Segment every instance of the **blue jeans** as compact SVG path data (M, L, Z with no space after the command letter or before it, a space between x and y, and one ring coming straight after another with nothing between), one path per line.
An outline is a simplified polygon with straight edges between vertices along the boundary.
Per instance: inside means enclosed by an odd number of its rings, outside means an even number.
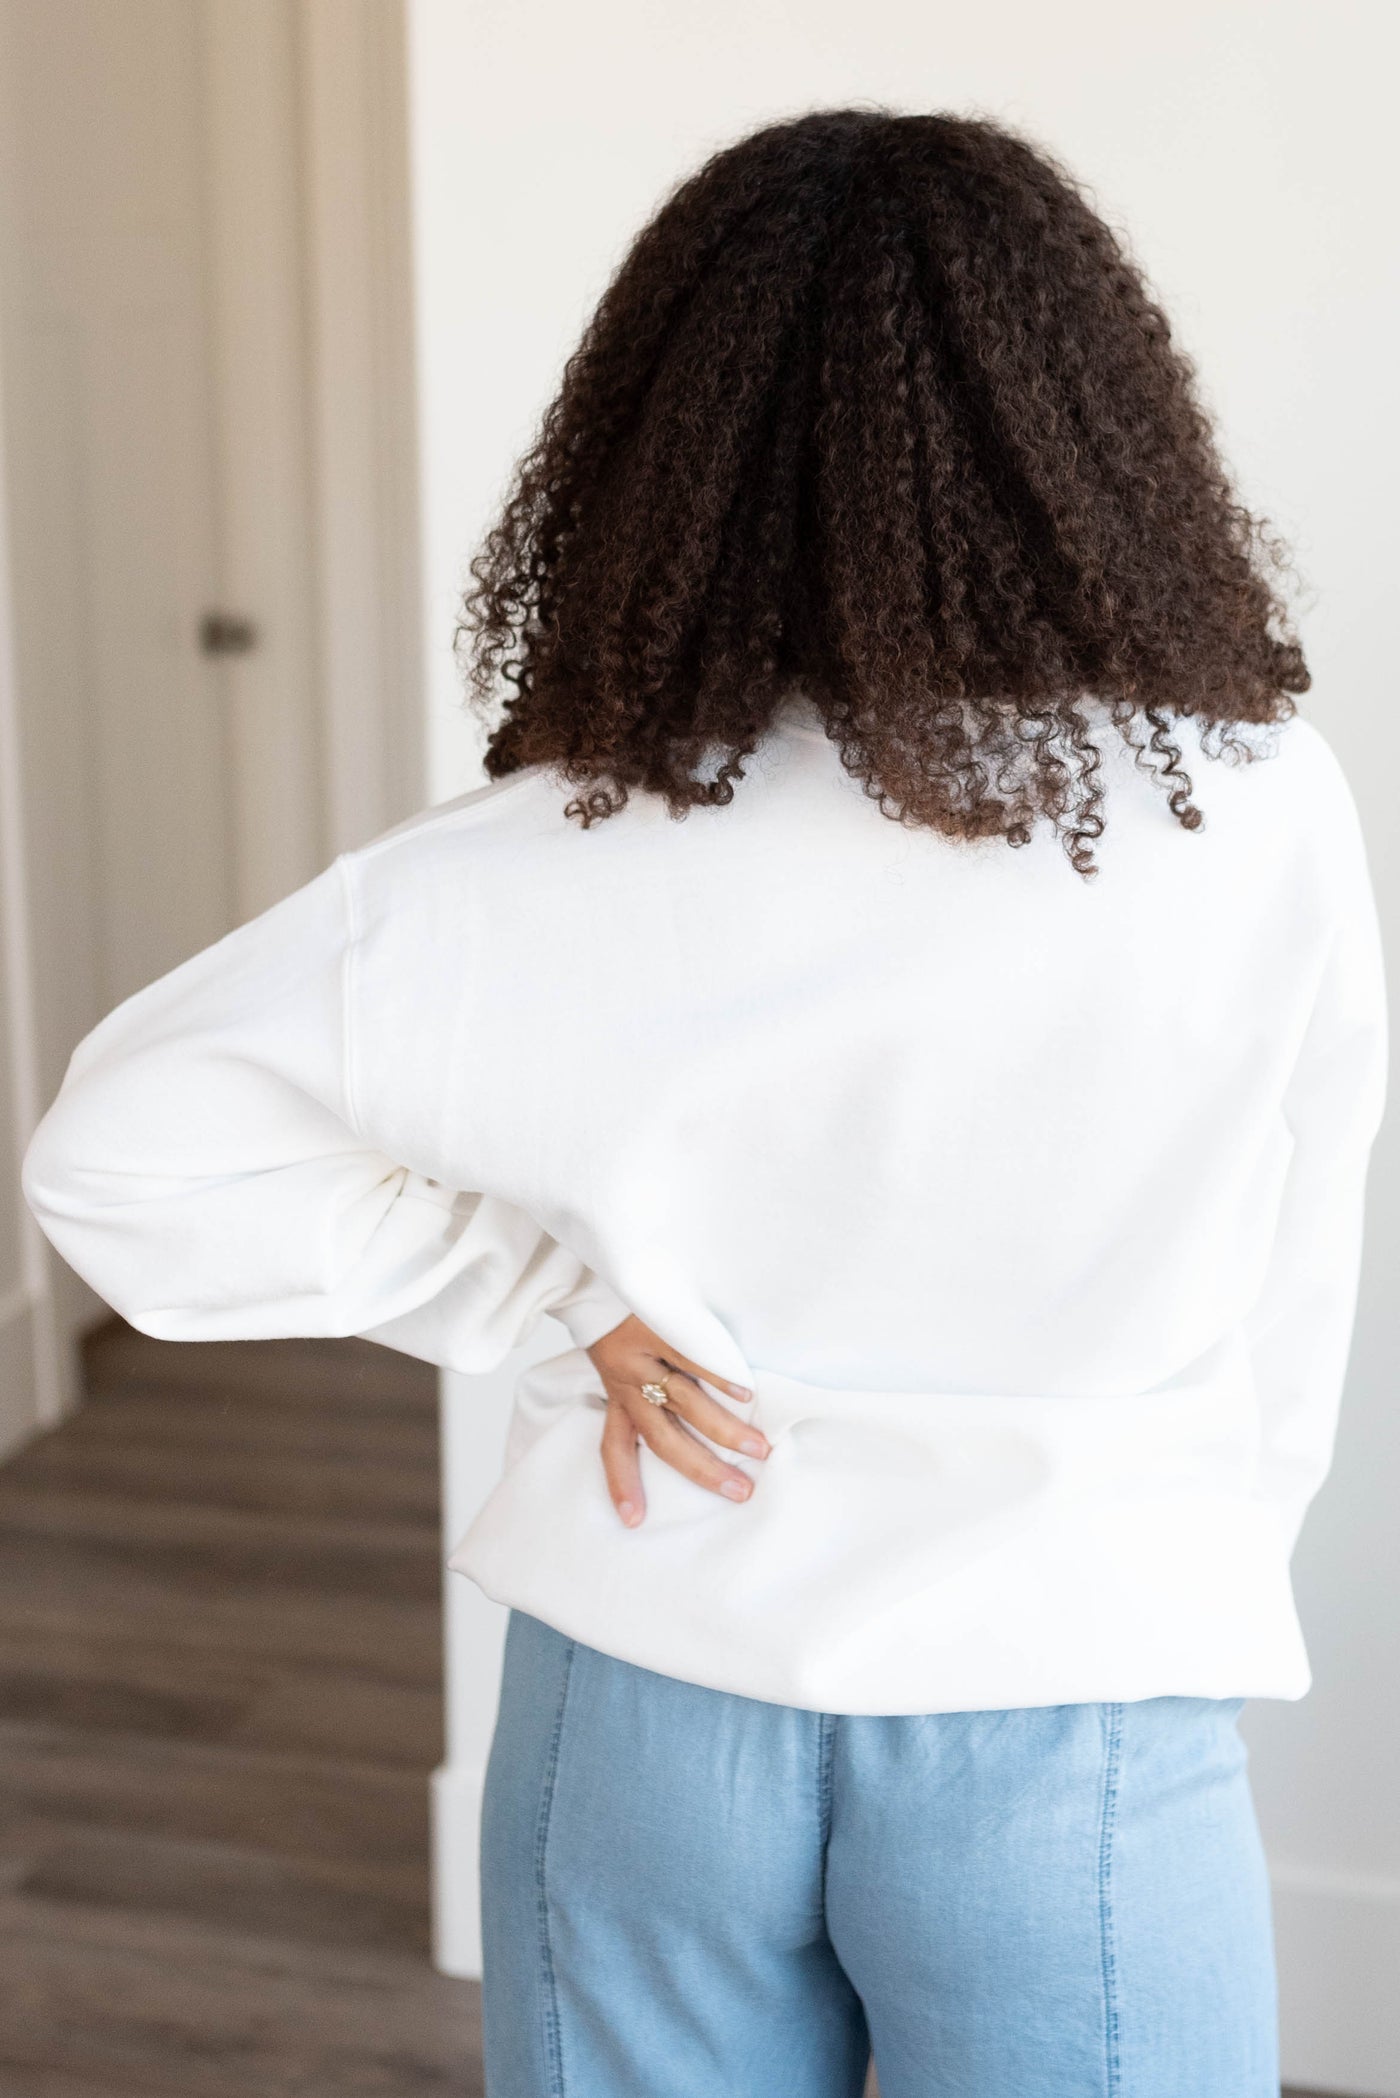
M500 1713L487 1776L483 1833L484 2029L487 2098L860 2098L872 2045L883 2098L1277 2098L1276 2006L1269 1891L1236 1718L1244 1701L1177 1697L914 1716L839 1717L693 1686L609 1657L513 1611Z

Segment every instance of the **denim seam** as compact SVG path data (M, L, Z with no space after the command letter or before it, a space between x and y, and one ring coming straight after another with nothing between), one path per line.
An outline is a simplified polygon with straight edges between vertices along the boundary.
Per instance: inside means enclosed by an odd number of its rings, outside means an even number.
M1101 1969L1105 2015L1105 2086L1107 2098L1118 2098L1121 2088L1119 2012L1116 1951L1112 1897L1112 1873L1119 1784L1121 1768L1124 1707L1120 1701L1105 1708L1105 1746L1100 1817L1098 1871Z
M567 1640L558 1704L547 1759L537 1825L534 1857L537 1903L537 1915L545 2052L550 2098L565 2098L561 2032L556 1973L550 1931L546 1871L548 1843L563 1729L576 1642Z
M830 1833L833 1781L834 1741L837 1721L835 1714L818 1714L817 1802L820 1846L824 1861Z

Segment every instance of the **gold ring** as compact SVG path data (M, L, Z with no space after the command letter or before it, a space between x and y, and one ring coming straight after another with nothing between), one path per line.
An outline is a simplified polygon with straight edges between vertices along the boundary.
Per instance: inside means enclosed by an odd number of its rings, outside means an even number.
M666 1387L670 1373L668 1373L659 1380L644 1382L641 1387L642 1396L651 1404L661 1407L669 1405L669 1397Z

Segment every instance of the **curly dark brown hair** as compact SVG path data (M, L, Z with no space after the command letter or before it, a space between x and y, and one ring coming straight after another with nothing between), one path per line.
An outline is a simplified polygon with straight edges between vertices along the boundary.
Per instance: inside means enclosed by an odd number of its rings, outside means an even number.
M1188 830L1201 823L1171 720L1200 716L1206 754L1259 754L1240 726L1285 720L1310 679L1281 597L1285 550L1234 495L1186 359L1134 262L1067 172L1021 136L979 118L836 108L773 124L718 153L675 190L637 239L603 295L472 571L458 632L472 702L495 718L485 762L492 777L542 763L579 789L565 812L587 824L617 811L635 787L663 796L673 814L729 800L781 700L798 690L815 704L849 771L890 816L953 836L1022 842L1047 821L1085 874L1105 825L1102 755L1085 701L1098 700Z

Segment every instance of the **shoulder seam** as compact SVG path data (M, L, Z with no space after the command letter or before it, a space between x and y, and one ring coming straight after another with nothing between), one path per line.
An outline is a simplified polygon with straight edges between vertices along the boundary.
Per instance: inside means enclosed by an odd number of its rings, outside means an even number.
M489 807L542 776L539 767L528 767L500 781L490 781L444 808L419 811L389 831L344 855L363 863L399 845L442 826L463 821L472 816L477 808Z

